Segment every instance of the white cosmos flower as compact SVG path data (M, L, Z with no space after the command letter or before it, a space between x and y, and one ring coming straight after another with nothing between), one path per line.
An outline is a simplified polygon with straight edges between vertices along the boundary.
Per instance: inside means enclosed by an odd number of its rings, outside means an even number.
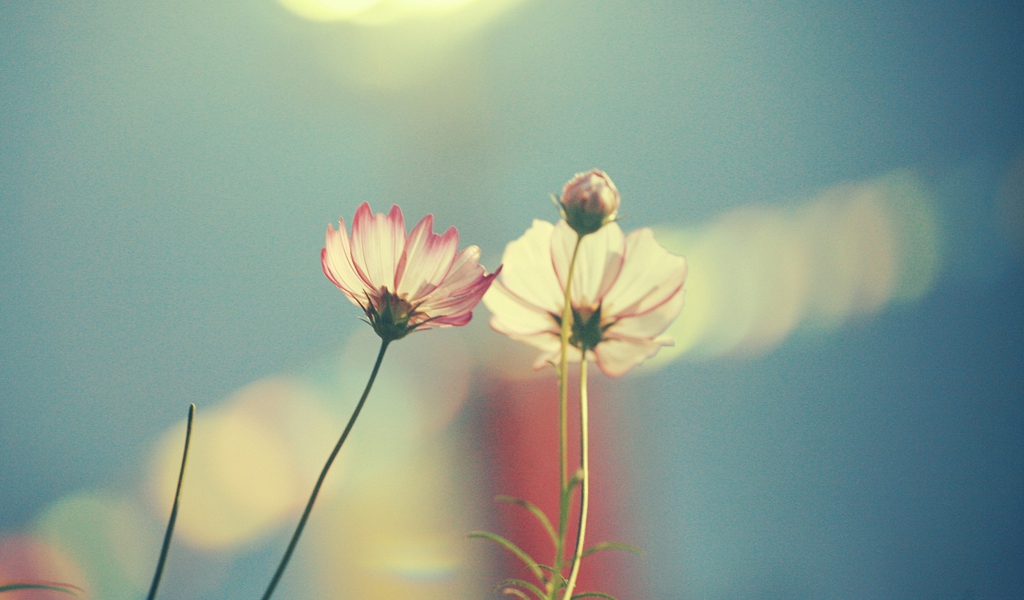
M656 242L650 229L639 229L625 236L618 224L613 222L584 237L580 245L571 288L573 323L569 360L578 363L583 349L609 377L618 377L657 353L662 346L673 344L673 340L662 334L680 312L683 305L683 286L687 273L686 260L668 252ZM577 233L563 220L556 225L536 219L532 226L521 238L508 244L503 257L503 271L482 300L492 314L490 322L492 329L539 348L542 352L533 367L556 362L560 352L560 322L564 307L565 285Z

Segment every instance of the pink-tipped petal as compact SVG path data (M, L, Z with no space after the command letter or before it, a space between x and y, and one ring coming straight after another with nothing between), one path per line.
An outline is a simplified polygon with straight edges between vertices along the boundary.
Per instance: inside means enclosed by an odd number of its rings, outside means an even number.
M413 299L424 297L439 286L447 276L454 260L458 243L458 232L453 226L443 235L437 235L432 232L433 216L428 214L415 226L406 243L404 253L398 266L397 285L398 294Z
M439 286L424 297L417 300L424 306L442 305L454 297L462 297L472 292L476 286L489 285L489 283L481 283L486 274L484 268L478 264L480 249L475 246L469 246L455 256L444 280Z
M405 246L405 231L403 215L397 205L393 205L388 215L372 214L367 203L363 203L357 210L353 220L352 243L352 253L353 265L368 285L374 289L385 288L394 291L396 270Z
M431 315L445 315L447 318L471 313L474 307L478 304L497 276L499 272L489 275L484 275L467 287L463 288L456 293L442 298L435 298L429 303L425 302L421 310ZM483 271L481 266L480 270L482 275Z
M356 304L364 301L363 296L366 289L364 281L356 272L351 259L350 250L350 245L346 230L344 219L340 219L339 230L334 230L333 225L328 225L325 244L321 254L322 267L326 276Z
M459 326L463 326L467 324L471 321L473 315L471 309L470 311L457 314L448 315L432 320L429 325L435 327Z

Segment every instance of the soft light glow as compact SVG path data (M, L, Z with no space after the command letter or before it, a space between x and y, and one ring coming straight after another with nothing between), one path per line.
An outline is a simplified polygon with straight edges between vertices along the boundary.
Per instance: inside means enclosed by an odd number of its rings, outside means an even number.
M468 544L464 534L471 527L468 515L472 512L465 487L457 484L455 472L466 467L453 448L442 440L421 438L401 453L388 452L386 460L366 461L380 439L374 436L358 447L353 446L353 485L342 492L334 503L323 505L322 528L311 533L311 542L315 547L317 585L323 597L387 598L415 598L428 599L481 597L485 590L474 589L466 579L454 577L465 563ZM411 399L397 400L406 408L411 408Z
M319 465L329 451L338 421L320 407L311 392L299 383L288 379L273 379L255 383L241 390L219 408L198 411L175 537L202 548L226 548L254 539L277 526L301 509L308 494L307 483L315 480ZM173 495L183 438L182 426L167 434L158 446L150 489L156 515L167 515ZM325 494L333 487L329 481Z
M380 0L278 0L282 5L301 17L315 21L332 21L349 19L372 6L380 3Z
M940 268L940 240L937 214L917 177L909 171L897 171L877 180L831 188L801 205L784 208L740 208L700 228L663 229L657 237L668 249L686 257L690 266L684 310L668 331L677 344L663 350L653 361L656 366L681 355L715 356L734 351L757 352L774 347L799 327L835 328L857 315L876 312L891 302L917 299L929 290Z
M416 17L428 16L449 11L485 0L278 0L282 5L297 15L310 20L323 22L336 21L349 21L371 25L381 25Z
M34 537L50 548L56 549L79 566L85 575L85 580L67 582L87 589L90 598L101 598L105 600L134 600L143 596L155 565L159 546L159 534L154 523L146 518L142 508L130 500L106 494L85 492L67 497L50 506L40 517L35 528Z
M365 89L397 91L427 84L425 103L442 102L460 114L475 101L477 79L474 75L480 52L466 42L522 0L279 0L290 12L310 22L305 26L291 29L296 43L309 48L309 57L319 64L320 75ZM429 86L442 76L447 80L442 91L431 91Z
M84 571L63 551L29 536L13 536L0 540L0 586L14 582L25 583L61 583L74 585L87 591L92 587ZM58 595L36 590L24 590L4 593L3 600L33 600Z
M467 557L466 531L470 530L474 511L469 490L464 480L469 468L452 441L452 421L469 394L473 356L464 348L465 327L410 336L390 346L384 367L357 425L340 456L347 459L349 467L344 483L334 497L316 506L320 526L306 531L315 562L310 568L319 598L459 598L482 597L487 590L477 589L463 577L456 577L473 557ZM364 384L374 355L366 350L380 344L370 328L358 327L349 340L335 370L338 410L348 412Z

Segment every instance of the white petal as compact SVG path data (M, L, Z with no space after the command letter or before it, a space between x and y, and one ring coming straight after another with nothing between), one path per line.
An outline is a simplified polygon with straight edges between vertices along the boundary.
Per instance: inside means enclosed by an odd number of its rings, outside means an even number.
M551 238L554 227L551 223L534 219L532 227L525 232L523 236L507 245L502 259L503 269L500 279L510 292L529 303L552 314L561 314L564 300L564 292L556 277L552 263Z
M501 281L496 281L483 297L484 304L492 314L491 324L497 331L507 334L530 335L545 332L559 334L558 326L552 315L518 298L510 293Z
M620 318L605 331L605 336L616 337L643 338L652 339L663 333L679 314L684 304L684 289L679 289L675 294L662 304L647 312L639 315Z
M427 215L416 225L406 241L404 253L398 266L397 294L412 299L422 297L439 286L449 272L458 247L458 231L452 226L443 236L432 233L433 215Z
M352 244L352 257L355 268L374 289L385 287L392 292L396 290L395 277L405 244L405 227L401 211L397 205L393 206L388 215L371 213L368 204L364 203L357 209L353 221Z
M616 281L622 268L625 248L624 236L620 227L615 223L610 223L594 233L585 236L581 242L574 269L571 293L573 306L580 308L588 308L600 304L605 295Z
M563 219L555 225L551 234L550 247L550 258L559 284L564 291L573 252L579 235Z
M528 340L521 337L511 336L512 338L527 342L541 349L542 351L533 364L533 369L539 369L549 364L557 366L559 362L561 348L559 335L549 335L543 336L533 336ZM579 363L581 358L581 353L579 349L570 345L567 349L567 361L570 363Z
M656 242L650 229L643 228L630 233L625 240L625 254L622 268L617 279L605 296L601 315L611 318L641 314L647 312L664 303L681 288L686 278L687 268L685 259L668 252Z
M598 365L604 374L610 377L619 377L658 352L662 346L671 344L668 340L659 339L659 340L625 338L621 339L607 339L598 344L594 351Z

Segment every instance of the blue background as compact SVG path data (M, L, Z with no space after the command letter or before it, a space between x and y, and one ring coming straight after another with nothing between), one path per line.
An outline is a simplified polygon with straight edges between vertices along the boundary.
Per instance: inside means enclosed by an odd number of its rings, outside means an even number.
M910 303L892 304L825 332L800 333L763 352L686 359L612 383L645 433L626 443L640 470L636 508L650 590L657 598L1024 598L1024 274L1019 247L1002 239L994 199L1024 148L1024 8L1016 2L825 2L525 1L471 32L419 50L415 36L304 21L269 0L138 2L102 0L0 3L0 533L21 531L50 503L79 488L126 485L153 439L180 420L188 403L210 404L260 376L302 369L333 351L359 324L316 264L325 225L367 200L378 211L399 202L411 223L430 211L439 225L456 224L464 243L478 244L490 269L534 217L553 218L548 197L573 173L598 165L610 173L623 193L627 226L698 227L739 206L779 206L843 182L869 180L897 168L913 168L934 193L944 231L940 274L926 295ZM370 50L397 41L411 48L383 58L392 75L367 81ZM473 327L485 328L482 306Z

